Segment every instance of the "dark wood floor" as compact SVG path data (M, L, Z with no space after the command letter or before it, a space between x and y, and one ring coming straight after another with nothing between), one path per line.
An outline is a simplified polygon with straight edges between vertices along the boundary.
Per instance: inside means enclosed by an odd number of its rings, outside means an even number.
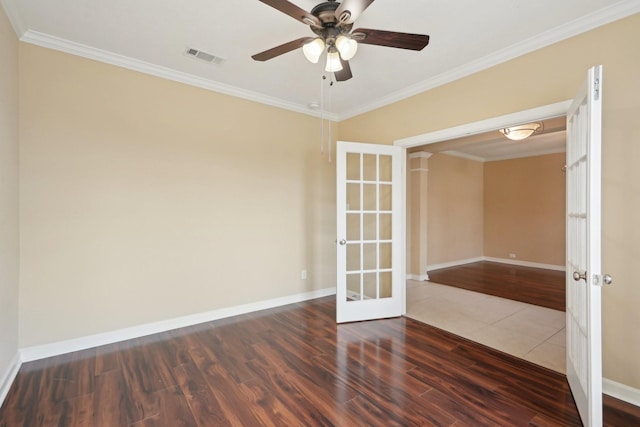
M416 425L463 426L579 426L580 422L564 376L407 318L399 318L339 325L335 324L335 302L333 296L223 320L24 364L0 411L0 426L201 426L318 426L412 426ZM605 396L605 426L640 426L640 409Z
M482 261L453 267L429 271L429 280L438 283L518 301L558 310L565 311L566 302L565 285L565 273L560 271L511 265L506 264Z

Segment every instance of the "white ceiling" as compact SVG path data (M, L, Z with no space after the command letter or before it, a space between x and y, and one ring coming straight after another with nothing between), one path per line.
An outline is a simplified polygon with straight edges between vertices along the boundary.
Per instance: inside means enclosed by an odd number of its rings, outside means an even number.
M252 61L251 55L291 40L313 35L309 28L292 18L256 0L64 0L0 0L21 40L103 61L206 88L314 115L320 114L307 106L320 100L322 67L307 62L299 49L266 62ZM547 0L525 1L503 0L376 0L358 19L354 27L427 34L431 37L429 46L419 52L363 44L350 62L354 77L349 81L336 83L325 97L325 109L331 117L338 120L350 117L472 73L579 33L640 11L640 0ZM220 64L205 63L184 55L188 46L225 58ZM320 0L292 0L295 5L310 11Z

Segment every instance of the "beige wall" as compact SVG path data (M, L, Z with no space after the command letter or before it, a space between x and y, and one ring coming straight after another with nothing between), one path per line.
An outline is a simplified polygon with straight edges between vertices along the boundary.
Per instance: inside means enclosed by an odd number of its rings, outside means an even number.
M606 378L640 389L640 366L637 356L640 352L640 334L636 333L640 320L640 288L635 267L640 256L640 228L636 222L640 208L640 169L637 162L640 157L640 59L637 42L640 37L640 13L630 17L591 31L394 104L340 123L340 139L391 144L393 140L434 131L545 105L573 98L586 76L586 71L591 65L602 64L604 68L603 93L603 269L614 277L614 285L603 290L603 367Z
M490 162L484 163L484 257L509 258L510 253L516 254L518 260L561 266L565 265L565 174L562 170L565 160L565 152L541 156Z
M428 265L432 266L438 264L483 256L483 163L471 160L439 153L435 153L429 160L428 195L427 243Z
M335 286L335 170L319 152L318 119L161 79L31 45L20 44L20 123L21 257L20 344L23 348L216 309ZM309 279L301 281L301 269L308 269Z
M18 348L18 271L19 267L18 208L18 40L1 6L0 9L0 389L9 370L11 361L16 357Z

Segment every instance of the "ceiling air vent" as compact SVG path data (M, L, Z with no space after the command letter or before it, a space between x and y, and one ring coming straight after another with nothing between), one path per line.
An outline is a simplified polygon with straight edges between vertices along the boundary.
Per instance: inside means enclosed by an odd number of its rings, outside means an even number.
M196 58L205 62L217 64L221 63L223 60L223 58L218 57L209 53L201 51L197 49L191 48L186 49L186 55L191 57Z

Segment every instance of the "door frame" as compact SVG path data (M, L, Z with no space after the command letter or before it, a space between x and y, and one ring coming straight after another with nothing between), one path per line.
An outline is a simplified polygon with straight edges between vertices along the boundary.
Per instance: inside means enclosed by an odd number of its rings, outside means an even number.
M555 117L566 116L573 102L573 99L563 101L534 108L465 124L396 140L392 144L403 148L402 158L406 159L406 150L411 148L487 132L521 123L539 121ZM404 253L403 257L406 261L406 244L407 238L406 233L407 227L405 214L402 218L402 235L403 239L401 243ZM407 202L406 183L407 174L403 172L401 185L402 197L402 205L405 211ZM404 270L405 285L403 289L402 314L406 315L406 269Z

